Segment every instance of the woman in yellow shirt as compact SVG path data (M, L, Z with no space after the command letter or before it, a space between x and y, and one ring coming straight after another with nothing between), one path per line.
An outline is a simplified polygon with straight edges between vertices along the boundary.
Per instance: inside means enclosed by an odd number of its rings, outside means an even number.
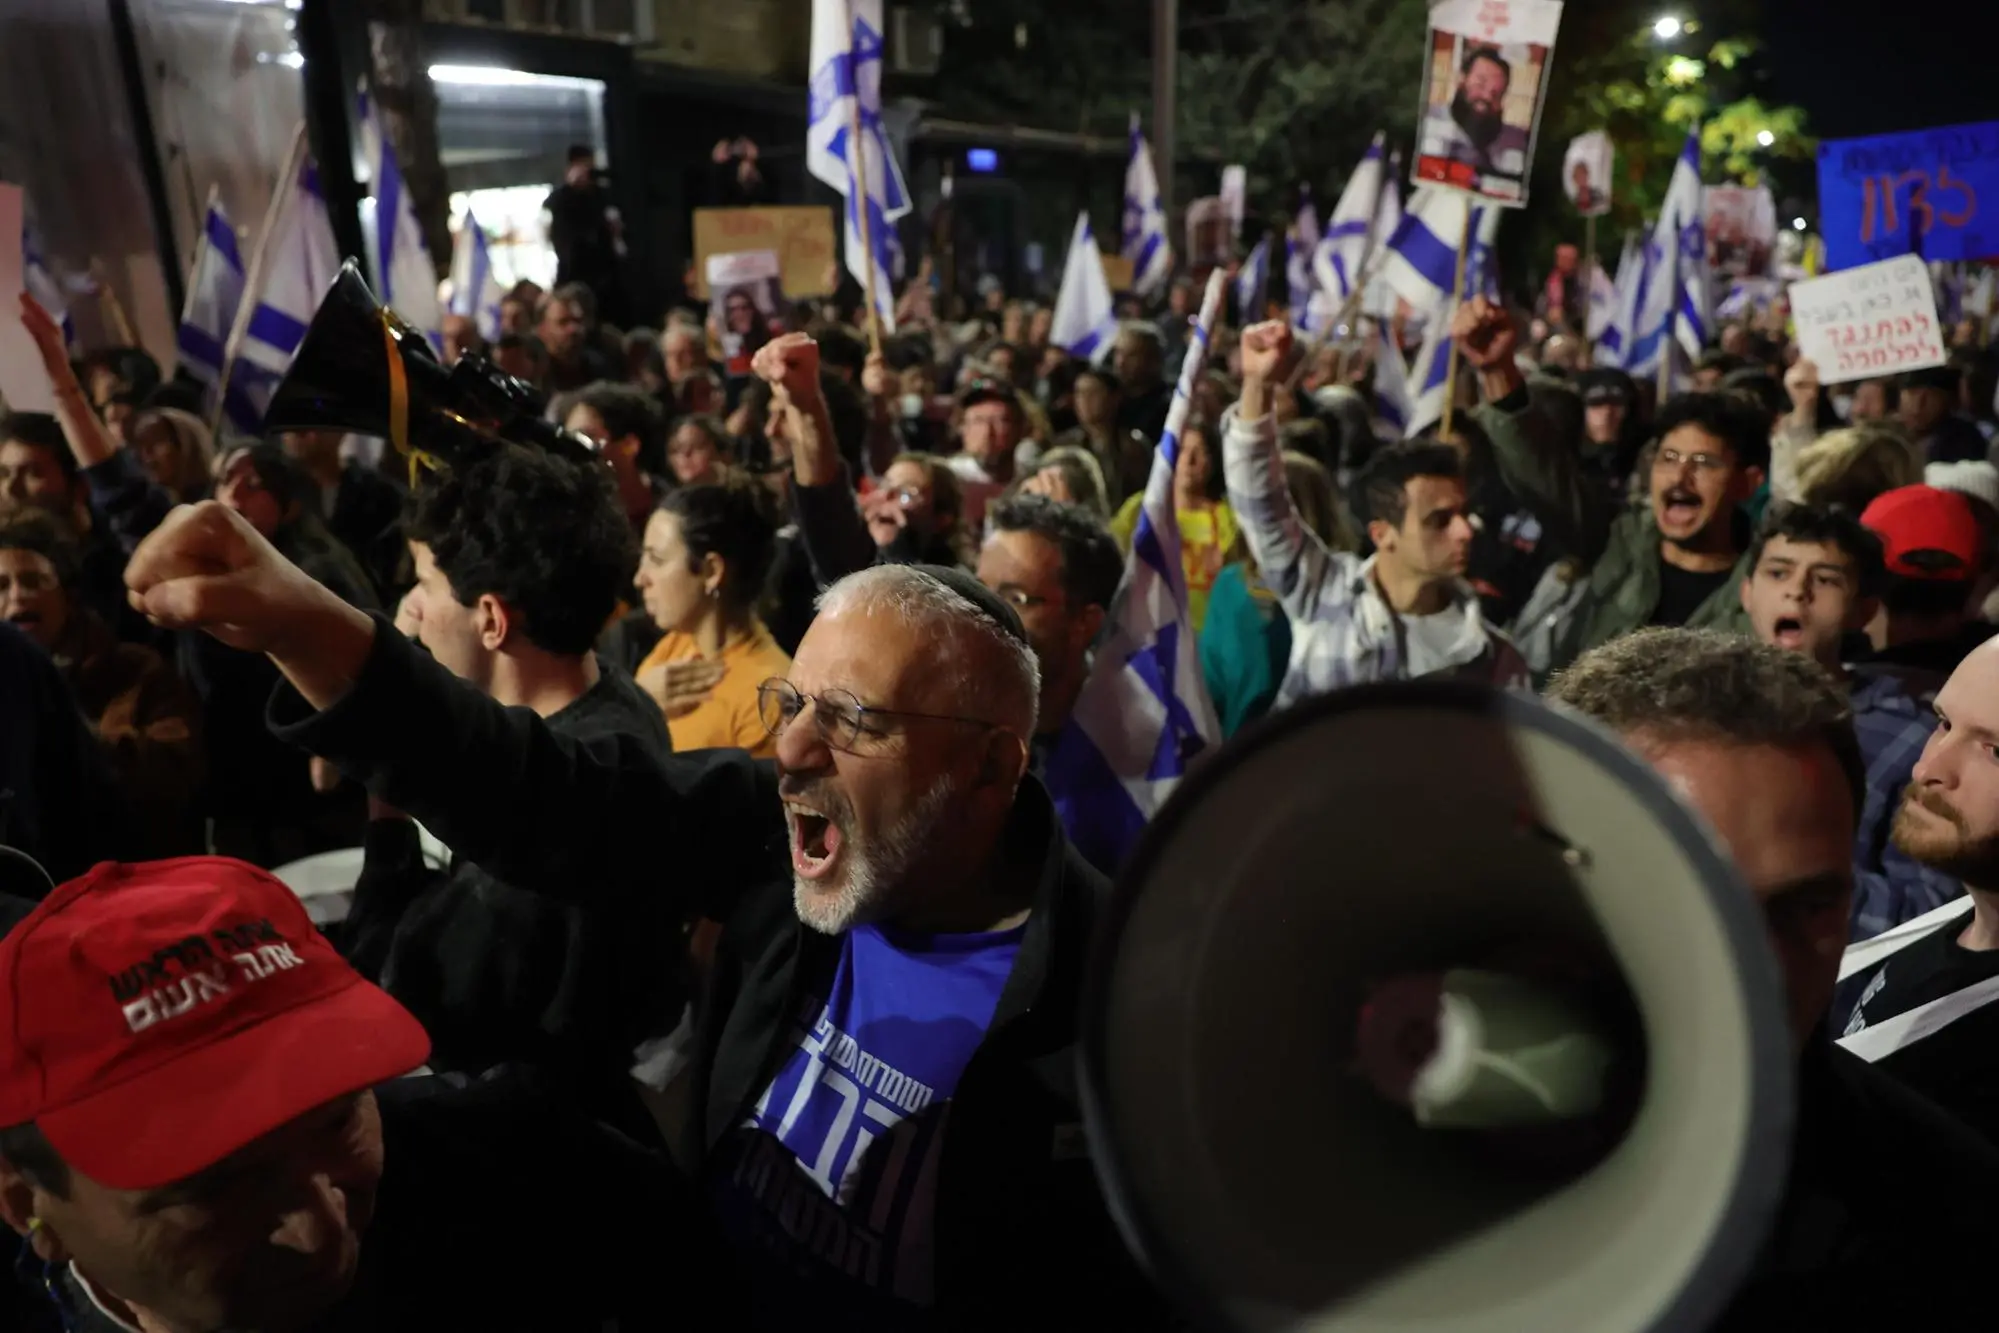
M790 663L755 612L774 556L775 528L753 483L738 481L681 488L665 495L647 522L636 583L646 608L664 636L638 668L637 681L662 708L676 750L737 747L763 757L775 753L775 741L759 719L757 689L762 680L788 674Z
M1200 418L1191 416L1183 426L1172 486L1193 628L1198 632L1204 622L1209 595L1238 538L1238 526L1225 496L1218 442L1212 425ZM1145 495L1142 490L1128 497L1111 522L1111 530L1128 553Z

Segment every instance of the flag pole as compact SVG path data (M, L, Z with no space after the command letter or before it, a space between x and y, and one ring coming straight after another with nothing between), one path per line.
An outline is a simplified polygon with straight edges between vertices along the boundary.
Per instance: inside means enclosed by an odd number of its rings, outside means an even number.
M1452 433L1459 363L1459 346L1456 338L1451 336L1447 359L1447 375L1439 438L1447 437ZM1445 317L1453 320L1461 301L1473 223L1472 213L1469 204L1457 251L1451 305Z
M849 146L850 188L859 196L848 201L858 215L865 260L864 286L871 353L878 355L883 351L879 311L876 299L876 260L873 248L870 200L862 127L858 70L853 51L853 25L852 6L848 3L848 63L853 75L853 92L850 105Z
M1585 368L1593 364L1593 340L1590 333L1591 321L1590 315L1594 300L1596 267L1596 217L1593 213L1585 216L1585 252L1583 270L1585 293L1583 328L1584 362Z
M109 322L113 327L122 346L137 346L137 336L125 309L108 279L107 271L100 260L93 258L90 264L90 271L97 297Z
M259 293L269 245L291 194L308 148L306 123L301 119L296 126L291 146L267 207L263 227L246 266L243 294L226 340L220 373L215 392L215 401L209 420L211 434L219 438L221 421L233 370Z

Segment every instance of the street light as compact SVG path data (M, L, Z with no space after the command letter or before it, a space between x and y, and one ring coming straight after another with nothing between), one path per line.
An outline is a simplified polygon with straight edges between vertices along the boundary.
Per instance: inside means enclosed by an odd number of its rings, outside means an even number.
M1794 229L1801 232L1807 230L1807 221L1803 216L1795 217L1792 221L1792 225Z
M1771 147L1775 141L1775 137L1774 133L1766 129L1758 133L1757 137L1757 141L1759 145L1765 148Z
M1663 41L1672 41L1680 35L1683 29L1682 21L1676 16L1666 15L1657 19L1653 25L1654 36Z

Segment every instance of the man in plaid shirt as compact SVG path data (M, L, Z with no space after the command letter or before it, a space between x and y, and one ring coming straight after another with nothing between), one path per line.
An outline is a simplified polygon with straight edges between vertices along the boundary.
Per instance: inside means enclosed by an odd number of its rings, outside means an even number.
M1367 560L1331 548L1299 520L1287 492L1271 397L1291 352L1292 332L1281 320L1251 326L1241 335L1242 389L1239 402L1222 415L1224 469L1229 501L1264 582L1277 594L1292 624L1292 655L1277 697L1278 708L1329 690L1366 682L1438 674L1463 675L1505 686L1529 687L1527 664L1504 635L1484 619L1479 596L1464 576L1473 534L1461 459L1449 445L1428 442L1396 444L1376 452L1355 487L1376 555Z
M1958 882L1896 849L1890 835L1903 792L1935 724L1933 716L1890 674L1854 674L1840 660L1841 639L1873 619L1885 570L1880 539L1847 513L1797 504L1772 507L1756 535L1741 588L1742 604L1762 642L1808 655L1845 684L1865 765L1866 786L1855 838L1855 890L1850 921L1850 940L1865 940L1962 894Z

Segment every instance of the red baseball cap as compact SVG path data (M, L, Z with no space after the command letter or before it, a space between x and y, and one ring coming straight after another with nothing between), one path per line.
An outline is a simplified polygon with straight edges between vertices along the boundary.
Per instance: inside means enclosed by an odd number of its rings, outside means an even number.
M1985 539L1971 501L1963 494L1926 485L1911 485L1888 491L1871 502L1861 516L1862 524L1881 538L1886 567L1889 573L1910 579L1934 581L1970 581L1980 570Z
M276 876L230 858L194 857L138 864L105 863L55 890L0 942L0 1126L33 1122L63 1159L92 1180L116 1189L153 1189L188 1178L319 1105L412 1071L428 1059L429 1039L413 1015L351 968L314 926L296 896Z

